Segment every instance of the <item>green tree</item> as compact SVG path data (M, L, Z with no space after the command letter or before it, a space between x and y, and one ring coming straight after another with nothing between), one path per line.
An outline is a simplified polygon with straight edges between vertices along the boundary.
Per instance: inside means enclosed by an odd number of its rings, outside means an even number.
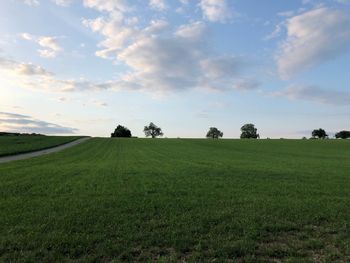
M208 132L207 133L206 137L208 138L217 139L223 137L223 132L222 132L215 127L210 127Z
M257 133L257 129L256 129L254 124L246 124L241 127L241 134L240 138L243 139L256 139L260 138L259 134Z
M114 132L111 135L111 137L131 137L131 133L129 129L123 126L119 125L118 125Z
M163 133L160 127L156 126L155 124L151 122L149 125L144 127L144 132L146 136L147 137L152 136L150 137L155 138L159 136L163 136Z
M312 131L312 137L317 138L324 139L328 137L328 136L325 130L321 128L320 129L316 129Z
M350 131L342 130L344 131L341 131L335 134L335 138L340 139L338 138L342 139L346 139L350 138Z

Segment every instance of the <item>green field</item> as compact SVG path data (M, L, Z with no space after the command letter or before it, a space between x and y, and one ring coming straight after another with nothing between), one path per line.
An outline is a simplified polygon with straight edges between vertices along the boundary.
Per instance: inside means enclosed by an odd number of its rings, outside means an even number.
M66 137L60 136L0 136L0 156L4 156L30 152L49 148L57 146L77 139L81 137L75 136L64 136Z
M350 141L322 140L236 140L152 139L92 139L84 143L59 153L0 165L0 262L39 262L108 262L131 261L196 262L201 261L230 262L350 262Z

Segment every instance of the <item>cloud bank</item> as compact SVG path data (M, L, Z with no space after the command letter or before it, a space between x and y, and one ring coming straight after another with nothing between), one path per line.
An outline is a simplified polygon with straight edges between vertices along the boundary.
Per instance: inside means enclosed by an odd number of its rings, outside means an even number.
M0 112L0 129L3 131L10 132L29 133L52 134L74 134L79 131L74 128L67 127L56 124L43 121L35 119L30 116L20 114L4 112Z
M54 74L40 67L25 63L21 65L17 62L6 68L24 79L20 82L23 87L63 92L90 90L116 90L139 91L154 94L163 94L193 89L210 91L249 90L259 89L260 82L256 80L255 73L248 70L253 66L245 61L249 59L233 54L221 54L212 48L211 35L207 22L219 22L224 23L230 21L235 13L227 0L201 0L196 3L203 15L204 21L192 21L186 24L178 25L169 25L168 21L164 18L146 20L140 23L137 8L132 1L122 0L83 0L82 2L85 7L99 12L96 18L82 19L82 24L103 38L98 44L95 55L100 58L112 60L125 66L126 72L117 80L98 83L87 80L61 79ZM41 48L37 51L41 57L53 58L59 55L63 50L58 41L58 37L50 36L35 36L28 33L23 33L21 38L37 43ZM153 10L163 12L169 7L166 0L148 0L148 7ZM59 5L68 5L71 1L55 0L54 2ZM181 4L188 5L190 1L182 0Z
M125 17L125 13L132 13L132 7L127 8L124 1L106 2L102 4L95 0L85 0L85 6L108 13L93 19L84 19L83 24L94 32L103 36L104 40L99 43L100 50L96 51L96 56L113 60L118 63L122 63L130 69L128 73L123 75L119 81L113 83L113 87L118 90L139 90L154 93L165 93L190 89L223 90L242 90L246 88L250 90L258 87L258 81L254 80L254 76L249 75L246 71L247 67L245 61L237 56L225 54L217 54L211 47L209 29L204 21L195 21L178 26L170 26L165 19L151 20L148 25L142 27L137 20ZM201 1L200 6L206 13L207 20L223 22L229 18L227 1ZM157 0L149 3L159 3ZM221 61L223 65L219 65Z

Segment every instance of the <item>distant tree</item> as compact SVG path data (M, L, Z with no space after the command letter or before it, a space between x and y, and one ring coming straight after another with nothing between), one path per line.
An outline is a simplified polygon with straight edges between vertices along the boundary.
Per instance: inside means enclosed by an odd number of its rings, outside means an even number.
M350 138L350 131L346 131L344 130L342 131L341 131L335 134L335 138L340 139L338 138L342 139L346 139Z
M152 136L150 137L155 138L159 136L163 136L163 134L161 128L156 126L155 124L151 122L149 125L144 127L144 132L146 136L147 137Z
M257 130L254 125L255 124L246 124L241 127L241 133L242 131L240 138L243 139L256 139L260 138L259 133L258 135Z
M306 140L308 139L304 136L303 138L302 136L302 140Z
M111 135L111 137L129 137L127 138L131 137L131 133L129 129L123 126L119 125L118 125L114 132Z
M215 127L210 127L208 132L207 133L206 137L208 138L217 139L223 137L223 132L222 132Z
M321 129L316 129L312 131L312 137L317 138L324 139L328 137L328 136L325 130L320 128Z
M18 133L4 132L0 132L0 136L46 136L46 135L34 133Z

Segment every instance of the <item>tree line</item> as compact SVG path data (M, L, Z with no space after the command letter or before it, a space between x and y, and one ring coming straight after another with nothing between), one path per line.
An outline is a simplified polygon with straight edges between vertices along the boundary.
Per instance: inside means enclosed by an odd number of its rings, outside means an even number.
M259 139L260 136L254 124L249 123L242 126L241 128L241 132L240 139ZM156 138L164 135L161 128L151 122L150 124L144 127L144 132L146 137ZM114 132L111 135L111 137L124 137L128 138L132 137L131 131L127 127L120 125L118 125ZM210 127L206 135L207 138L218 139L223 137L223 132L218 129L219 128L214 127ZM324 129L320 128L321 129L316 129L312 131L311 135L311 139L326 139L329 137ZM350 131L343 130L335 134L335 138L340 139L346 139L350 138ZM306 140L306 137L302 138Z
M160 127L156 126L155 124L151 122L149 125L144 127L144 132L146 137L150 137L155 138L161 136L163 136L163 133ZM128 128L121 125L118 125L114 132L111 135L111 137L123 137L128 138L132 137L131 131Z
M329 138L329 137L325 130L321 128L320 129L316 129L312 131L312 137L310 138L314 138L325 139ZM344 131L337 132L334 137L337 139L346 139L350 138L350 131L342 130Z
M44 136L46 135L35 133L22 133L6 132L0 132L0 136Z

